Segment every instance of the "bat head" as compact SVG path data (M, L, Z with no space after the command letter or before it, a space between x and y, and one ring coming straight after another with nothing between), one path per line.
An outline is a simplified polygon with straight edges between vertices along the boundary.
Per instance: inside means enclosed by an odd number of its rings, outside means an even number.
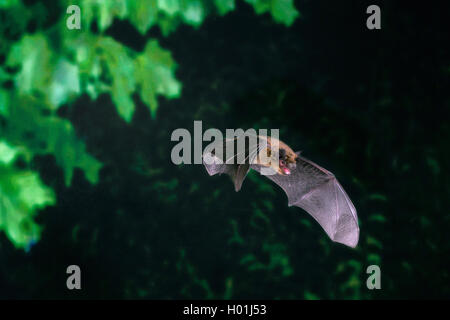
M296 166L297 159L298 157L293 151L282 148L280 148L279 153L279 168L278 173L282 175L287 175L291 174L292 170L295 170Z

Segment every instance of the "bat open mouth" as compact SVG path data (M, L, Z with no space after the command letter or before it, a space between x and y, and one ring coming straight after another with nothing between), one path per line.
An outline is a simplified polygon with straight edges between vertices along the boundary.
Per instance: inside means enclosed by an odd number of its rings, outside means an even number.
M286 164L287 163L283 160L279 160L279 165L280 169L283 174L287 175L291 174L291 171Z

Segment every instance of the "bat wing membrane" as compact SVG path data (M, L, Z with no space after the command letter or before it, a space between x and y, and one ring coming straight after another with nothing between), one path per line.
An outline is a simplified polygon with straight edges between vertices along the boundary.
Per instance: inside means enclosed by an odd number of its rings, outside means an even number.
M356 210L346 193L333 174L317 165L304 157L299 157L296 169L289 175L267 175L266 177L278 184L287 194L289 206L298 206L306 211L318 222L333 241L341 243L354 248L357 245L359 237L359 228ZM251 168L261 173L261 167L257 165L252 165Z
M245 163L239 164L237 162L237 157L238 155L235 151L229 159L226 155L226 150L234 147L238 139L227 139L221 141L215 142L212 151L206 151L203 156L203 163L207 171L210 176L217 174L228 174L231 178L234 184L236 192L240 190L242 186L242 184L250 169L250 164L256 156L257 146L255 146L251 149L247 144L244 151ZM222 156L217 156L215 150L222 150Z

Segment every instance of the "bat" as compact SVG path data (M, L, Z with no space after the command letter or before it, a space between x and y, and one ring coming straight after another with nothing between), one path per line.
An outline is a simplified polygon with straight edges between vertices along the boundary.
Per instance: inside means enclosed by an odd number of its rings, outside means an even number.
M359 227L356 209L348 196L334 175L330 172L292 150L288 145L281 141L272 137L258 135L256 144L248 143L248 137L244 139L240 137L216 141L206 148L203 157L203 163L209 175L226 174L230 176L234 184L235 191L239 191L248 172L252 169L265 175L283 189L288 199L288 206L298 206L307 212L320 224L331 240L355 248L359 239ZM236 152L236 145L245 141L244 149L237 148L240 152ZM238 157L242 161L236 161Z

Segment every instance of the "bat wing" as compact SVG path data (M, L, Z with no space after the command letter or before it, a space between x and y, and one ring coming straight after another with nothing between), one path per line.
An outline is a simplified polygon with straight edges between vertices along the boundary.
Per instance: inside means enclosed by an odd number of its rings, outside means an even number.
M203 163L207 171L210 176L223 173L228 174L231 178L235 187L235 191L240 191L242 184L250 169L250 164L256 156L256 153L258 146L251 147L247 144L244 151L246 162L238 165L236 159L237 153L233 151L233 157L226 159L226 150L234 148L237 139L230 139L217 142L215 145L216 150L220 148L222 151L222 157L218 157L215 153L206 151L203 156Z
M246 176L250 168L249 164L243 164L239 165L235 164L225 164L227 163L219 164L215 163L207 164L204 162L205 168L206 166L207 171L210 176L217 174L224 174L222 173L228 174L231 178L233 182L235 187L235 191L239 191ZM213 157L215 155L210 155Z
M333 174L309 160L300 156L296 168L290 175L267 175L268 178L280 186L287 194L289 206L298 206L306 211L318 222L333 241L341 243L351 247L356 247L359 237L359 230L357 214L354 206L344 190ZM251 165L252 169L261 172L261 166L257 165Z

